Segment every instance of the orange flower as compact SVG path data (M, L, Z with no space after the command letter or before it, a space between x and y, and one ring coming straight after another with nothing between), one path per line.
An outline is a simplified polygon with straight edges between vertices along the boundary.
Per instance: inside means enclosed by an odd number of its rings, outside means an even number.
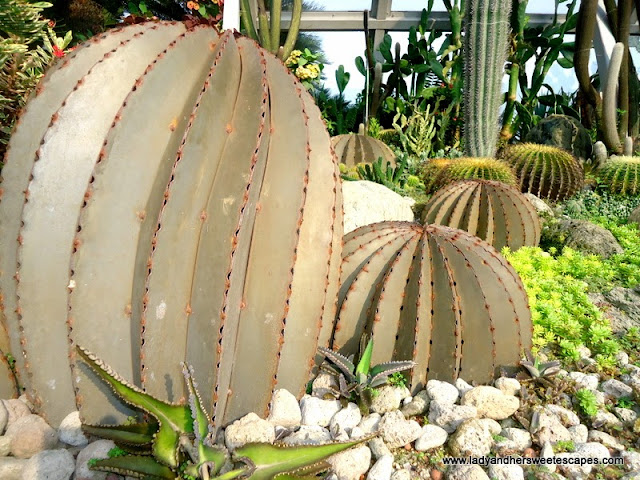
M192 10L198 10L200 7L198 2L194 1L188 1L187 4L187 8L188 8Z
M65 54L65 52L57 46L55 45L53 45L53 55L59 58L63 57Z

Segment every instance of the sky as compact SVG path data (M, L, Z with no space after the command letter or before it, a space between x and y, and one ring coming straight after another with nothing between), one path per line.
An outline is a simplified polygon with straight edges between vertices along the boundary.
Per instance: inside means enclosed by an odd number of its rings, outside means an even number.
M357 70L355 66L355 56L363 55L364 47L364 34L360 32L315 32L317 36L321 38L324 50L331 63L325 64L324 73L326 78L325 85L337 93L335 71L341 63L352 76L345 92L346 98L353 99L364 87L364 78ZM557 92L562 88L566 91L574 91L578 86L573 69L564 69L555 64L549 72L546 80ZM370 7L371 0L315 0L316 4L323 6L325 10L360 11ZM392 0L392 10L399 10L420 11L426 7L427 0ZM555 0L530 0L527 9L527 13L553 13ZM400 45L402 53L406 52L408 41L408 32L389 32L394 45L397 41ZM434 11L445 11L442 0L435 0ZM596 67L595 57L592 53L592 61L591 72L596 72ZM632 51L636 64L640 63L640 54ZM560 6L560 13L566 12L566 4ZM528 64L527 68L529 72L533 69L533 64Z

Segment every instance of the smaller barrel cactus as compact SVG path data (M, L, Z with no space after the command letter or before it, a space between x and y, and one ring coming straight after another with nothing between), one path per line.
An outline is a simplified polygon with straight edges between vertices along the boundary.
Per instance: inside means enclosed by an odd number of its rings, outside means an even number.
M514 250L524 246L537 246L540 240L541 228L539 217L534 207L524 195L517 189L501 182L480 180L470 180L448 185L437 192L426 205L423 212L424 223L434 223L464 230L486 241L499 250L506 246Z
M531 193L540 198L556 201L565 199L577 193L582 187L584 183L584 172L578 160L570 153L557 147L527 143L512 146L505 150L503 156L504 160L512 166L517 176L520 189L524 193Z
M450 164L454 160L447 158L435 158L430 160L422 167L422 179L425 185L426 192L431 193L436 190L435 186L435 182L442 170Z
M597 170L597 177L603 187L614 193L629 195L640 195L640 157L618 156L614 156Z
M339 162L343 163L349 167L355 166L360 163L372 163L382 156L383 164L389 162L395 167L395 155L391 149L381 141L369 136L361 134L345 134L335 136L331 138L332 145L334 149Z
M436 190L446 185L457 181L473 179L489 180L493 180L512 185L516 185L516 178L511 168L506 163L492 158L478 157L463 157L451 161L438 175L434 181L433 189Z

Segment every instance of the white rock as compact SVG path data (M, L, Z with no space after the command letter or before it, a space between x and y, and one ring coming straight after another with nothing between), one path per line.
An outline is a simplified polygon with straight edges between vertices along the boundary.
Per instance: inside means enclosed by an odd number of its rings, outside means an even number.
M22 472L25 466L28 461L27 459L21 459L10 457L0 458L0 479L5 480L20 480Z
M393 472L391 476L391 480L411 480L411 473L409 470L405 469L401 469Z
M330 397L334 397L334 391L339 389L338 381L334 375L329 374L325 372L320 372L317 376L312 383L312 395L316 397L324 399L326 396Z
M620 451L625 450L625 447L615 438L611 435L607 433L595 430L591 430L588 434L588 442L596 442L605 446L605 447L615 449Z
M422 434L422 429L416 421L412 420L406 420L400 411L396 411L385 414L379 424L379 431L386 444L391 448L395 448L403 446L412 442L418 438Z
M68 451L64 449L56 450L45 450L31 457L26 463L22 471L21 480L68 480L74 472L75 468L75 462L72 454Z
M57 441L57 435L55 430L51 427L40 417L30 413L29 415L20 417L7 428L6 435L11 438L11 452L13 456L20 458L29 458L41 451L55 448Z
M426 386L426 390L431 401L435 401L441 404L453 404L458 400L459 392L455 386L447 382L436 380L429 380Z
M640 480L640 471L635 471L637 472L632 472L620 478L620 480Z
M521 384L517 379L513 378L504 377L500 377L494 381L494 386L499 389L502 393L506 395L515 396L519 395L521 388Z
M603 426L611 428L622 428L622 423L614 414L609 412L605 410L599 410L596 414L592 420L592 426L595 428L599 428Z
M543 200L533 194L529 193L525 193L524 195L530 202L534 207L538 213L543 214L547 214L552 217L556 216L553 209Z
M442 404L437 401L432 401L430 404L429 416L428 417L430 423L441 427L449 433L453 433L460 424L465 420L475 418L477 417L477 408L470 406L463 406L446 403Z
M420 451L425 451L442 446L446 441L448 436L447 432L442 428L435 425L427 424L422 427L422 431L420 437L415 442L415 450Z
M549 404L544 407L546 411L550 412L558 417L564 426L569 427L575 426L580 424L580 419L576 413L568 409L558 405L553 404Z
M299 429L288 436L283 441L288 444L297 445L311 444L314 445L329 443L332 439L331 435L328 429L318 426L307 426L303 425Z
M455 381L455 385L458 390L459 394L461 398L465 393L473 388L469 383L460 378L459 378Z
M304 395L300 402L302 417L302 425L317 425L325 427L329 425L331 419L341 408L340 402L336 400L325 400L307 395Z
M601 444L596 442L586 442L588 443L575 444L575 453L587 458L601 459L604 458L610 458L611 456L608 448Z
M0 436L0 457L10 456L11 446L11 437L5 436Z
M488 468L488 474L491 479L498 480L524 480L524 472L522 467L518 465L495 465L491 464Z
M398 409L400 406L404 393L403 389L390 385L385 385L378 389L377 392L371 403L370 410L375 413L383 414Z
M583 345L580 346L576 348L577 352L581 359L589 358L593 355L592 354L589 348Z
M7 428L19 418L32 414L29 408L25 403L18 399L10 399L8 400L1 400L7 412L8 416L7 420L6 427Z
M393 469L393 459L394 459L392 455L385 455L378 459L368 472L367 476L367 480L390 480Z
M453 455L457 457L462 457L471 456L478 457L488 455L494 442L493 437L502 431L500 426L495 420L487 419L471 419L463 421L449 441L449 447Z
M412 398L411 402L403 406L401 410L405 417L410 417L424 414L427 410L429 406L430 399L426 390L421 390Z
M75 480L105 480L108 475L106 472L102 472L91 470L88 465L89 460L94 459L103 459L108 458L108 452L115 447L115 442L108 440L99 440L89 444L80 451L76 459L75 476Z
M368 445L374 458L379 459L385 456L393 455L389 449L381 437L375 437L368 442Z
M629 357L627 353L623 351L619 351L615 356L615 358L619 366L623 367L629 364Z
M504 395L499 389L489 386L478 386L467 392L463 396L461 400L461 405L475 407L479 417L499 420L507 418L517 411L520 405L519 399L514 396L509 395Z
M571 436L571 440L575 443L586 443L588 440L588 428L584 425L580 424L575 426L569 427L568 430Z
M259 442L273 443L275 439L275 428L271 423L258 417L255 413L249 413L226 427L225 432L225 444L231 451L248 443Z
M0 435L2 435L6 429L9 417L9 414L3 402L0 401Z
M350 439L358 439L363 437L367 435L359 428L361 427L355 426L357 427L353 427L349 436Z
M302 417L300 406L295 396L291 393L284 389L278 389L273 394L271 401L271 406L269 415L267 420L274 425L286 427L296 427L300 425Z
M624 460L624 468L628 471L640 471L640 452L622 451L621 456Z
M345 234L361 226L383 221L393 220L400 221L414 221L414 214L411 207L416 201L407 197L403 197L384 186L380 184L368 181L342 181L344 219L344 230Z
M499 435L506 438L495 445L497 449L521 452L525 449L531 447L532 443L531 434L525 430L517 428L507 427L509 428L503 428Z
M329 428L332 433L336 427L343 430L348 434L350 434L353 428L359 424L362 418L359 407L353 403L349 403L348 405L333 416L330 422Z
M368 435L378 431L378 429L382 416L376 413L372 413L362 418L362 419L358 425L358 428L362 430L365 435Z
M339 480L358 480L360 476L366 472L369 468L371 460L371 453L369 448L365 445L359 445L355 447L332 456L327 461L331 466L333 472L337 475Z
M534 410L534 418L537 418L537 422L532 421L530 431L533 435L534 439L538 445L542 445L548 441L552 443L560 441L567 441L571 440L571 435L566 427L562 423L558 416L545 408L538 408Z
M598 389L599 380L598 376L594 374L585 374L581 372L569 372L569 378L575 381L576 389L585 389L594 391Z
M625 426L632 426L638 418L638 414L634 411L627 408L615 407L612 409L614 413L620 420Z
M587 464L580 465L580 463L566 463L568 464L557 465L557 468L563 472L570 480L586 480L593 469L593 465ZM560 459L565 458L570 458L577 459L581 458L581 454L574 452L564 452L556 454L556 458ZM579 462L579 460L572 460L572 462Z
M489 478L482 468L478 465L459 465L450 467L447 472L447 480L489 480Z
M58 437L61 442L74 446L83 446L88 444L88 440L81 428L82 424L80 417L79 411L74 411L67 415L62 421L58 429Z
M604 393L611 398L615 399L619 399L623 397L631 397L633 394L633 389L629 386L618 380L614 379L610 379L602 383L601 388Z
M545 459L550 458L554 458L555 456L551 443L548 441L544 443L540 453L540 457ZM556 464L549 463L544 465L544 468L551 473L556 472L557 468Z

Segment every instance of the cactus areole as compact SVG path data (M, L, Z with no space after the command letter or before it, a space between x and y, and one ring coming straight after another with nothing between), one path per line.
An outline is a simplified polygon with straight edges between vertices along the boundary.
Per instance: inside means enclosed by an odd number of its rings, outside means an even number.
M532 344L532 324L527 295L515 270L491 245L464 231L437 225L422 226L407 222L384 222L362 227L346 235L343 250L342 279L339 297L339 312L332 347L346 356L355 352L361 332L371 334L374 341L372 364L393 360L414 360L409 387L413 393L423 388L429 378L454 382L457 378L482 383L490 381L500 366L517 364L523 350L530 349Z
M129 412L122 407L118 413L113 395L75 356L76 343L97 351L123 377L152 395L175 402L185 397L180 361L194 365L204 404L217 427L251 411L264 415L274 388L284 388L301 395L309 378L318 345L327 345L335 312L342 233L341 191L337 165L321 116L311 97L279 60L248 39L229 32L220 35L210 26L152 21L111 31L83 44L49 70L26 107L9 145L0 201L0 286L4 300L0 347L12 351L20 381L42 414L54 425L79 406L84 422L121 421ZM8 375L0 383L11 386Z

